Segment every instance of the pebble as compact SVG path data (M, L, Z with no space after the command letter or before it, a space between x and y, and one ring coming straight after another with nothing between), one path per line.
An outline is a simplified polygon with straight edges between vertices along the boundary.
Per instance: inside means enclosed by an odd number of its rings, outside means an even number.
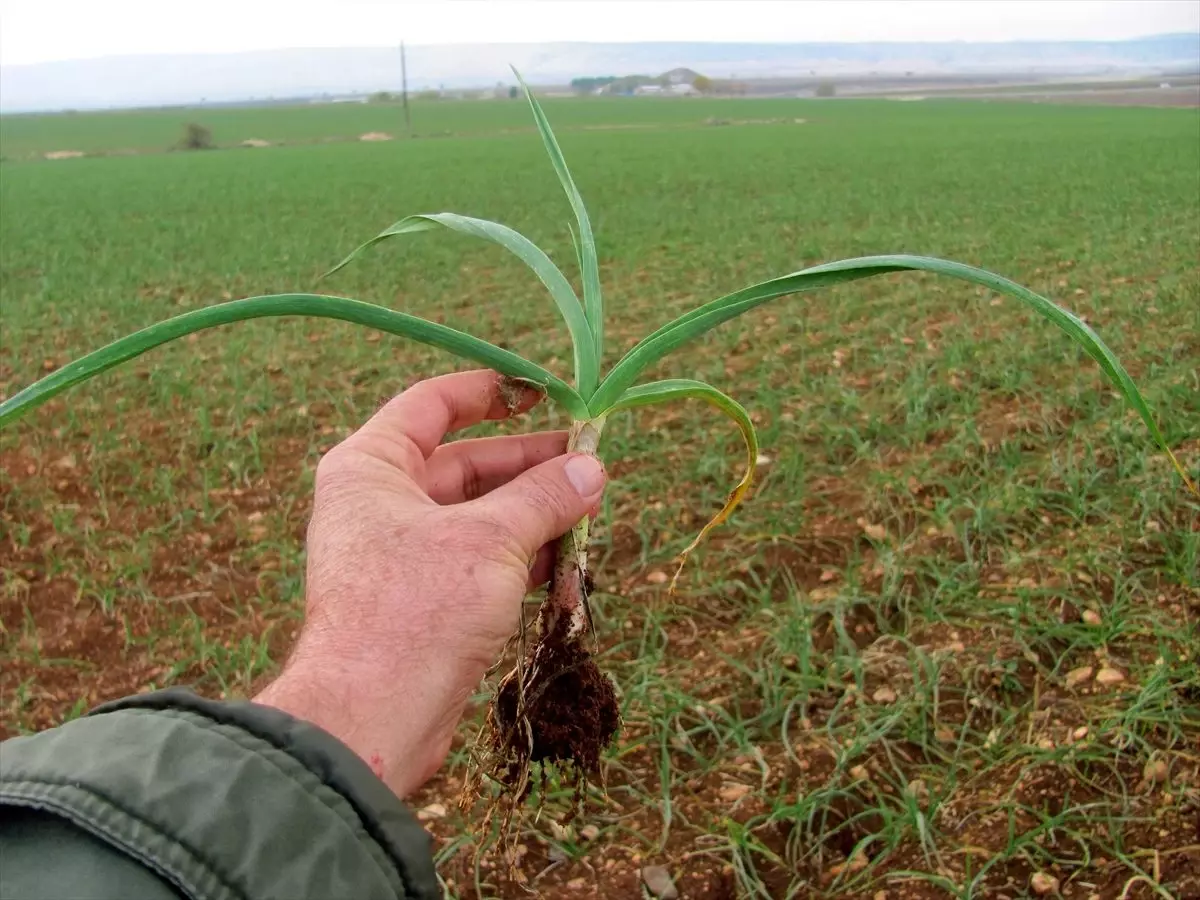
M752 788L747 785L739 783L728 783L723 785L719 792L719 797L724 801L730 803L736 802L751 792Z
M1146 781L1152 784L1164 783L1167 780L1169 772L1166 761L1162 759L1158 759L1150 762L1145 766L1143 774Z
M642 880L652 896L664 900L677 900L679 893L667 869L662 866L652 865L643 867L641 871Z
M881 541L887 537L887 533L886 529L883 525L866 522L861 525L865 534L872 540Z
M593 824L584 825L580 830L580 837L585 841L592 841L598 838L600 834L600 830L599 827Z
M669 576L664 572L660 570L656 570L647 574L645 580L651 584L661 584L665 583L669 580Z
M876 703L883 704L890 704L895 702L897 698L896 692L889 687L885 686L879 688L873 693L872 698Z
M587 882L586 878L580 877L567 881L565 886L570 889L576 891L583 890L586 886Z
M1072 670L1067 673L1065 680L1067 687L1073 687L1087 682L1092 678L1094 671L1093 667L1089 666L1084 666Z
M1082 621L1086 624L1094 626L1102 624L1102 619L1099 613L1094 610L1089 609L1083 611L1081 615Z
M421 821L427 821L445 818L447 814L447 809L445 805L440 803L433 803L421 809L417 812L417 818Z
M1059 881L1056 877L1043 872L1035 872L1030 879L1030 886L1035 894L1042 896L1058 892L1059 888Z
M1106 667L1101 669L1096 675L1096 682L1102 685L1110 685L1119 683L1125 681L1125 675L1120 671L1114 668Z

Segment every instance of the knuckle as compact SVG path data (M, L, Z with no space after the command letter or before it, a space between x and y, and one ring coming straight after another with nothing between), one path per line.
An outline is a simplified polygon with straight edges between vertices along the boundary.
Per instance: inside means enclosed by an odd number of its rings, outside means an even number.
M341 444L326 453L318 462L315 474L315 484L318 490L336 479L345 470L345 454L341 450Z
M530 484L523 498L525 503L543 516L548 516L556 521L562 519L568 512L568 503L559 484L543 474L539 474L530 479Z

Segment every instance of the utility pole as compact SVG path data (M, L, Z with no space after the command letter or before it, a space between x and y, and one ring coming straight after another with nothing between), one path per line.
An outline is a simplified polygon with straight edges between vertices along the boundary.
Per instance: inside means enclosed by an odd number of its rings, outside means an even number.
M402 40L400 47L402 78L402 96L406 130L409 136L411 136L411 118L409 104L407 85L406 64L405 47Z

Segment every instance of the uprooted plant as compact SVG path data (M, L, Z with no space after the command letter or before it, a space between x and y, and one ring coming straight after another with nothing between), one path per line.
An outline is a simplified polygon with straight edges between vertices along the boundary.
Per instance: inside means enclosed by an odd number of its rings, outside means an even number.
M723 506L681 554L680 565L708 532L726 519L745 496L754 475L758 451L756 431L745 408L711 385L686 378L638 383L644 371L670 353L725 322L775 298L893 272L920 271L952 276L1019 300L1062 330L1091 356L1141 419L1191 491L1198 490L1167 444L1139 390L1116 357L1089 326L1067 310L1003 277L956 262L907 255L866 257L828 263L755 284L702 305L644 337L605 374L600 370L604 347L604 319L596 248L589 217L540 105L526 87L525 94L551 162L574 212L576 247L582 278L582 300L551 258L526 238L502 224L450 213L415 215L400 220L348 256L334 272L368 247L392 237L442 228L497 243L528 265L547 288L562 317L573 344L574 384L569 383L537 364L466 333L404 313L347 298L310 294L259 296L203 308L151 326L77 360L0 403L0 427L67 388L153 348L196 331L248 319L275 316L313 316L349 321L437 347L536 387L573 418L568 445L573 452L598 455L606 423L616 412L674 400L701 399L725 413L739 427L747 450L745 472ZM588 520L584 519L562 538L548 591L538 613L533 641L519 652L515 668L499 683L489 715L488 758L479 771L501 786L495 808L511 810L529 794L532 764L553 764L580 788L599 768L600 754L618 731L618 703L612 683L597 667L590 652Z

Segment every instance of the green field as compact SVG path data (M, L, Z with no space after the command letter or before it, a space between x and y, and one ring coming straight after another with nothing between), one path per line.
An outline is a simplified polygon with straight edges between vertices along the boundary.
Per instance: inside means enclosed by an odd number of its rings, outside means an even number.
M635 897L641 864L668 865L685 897L1026 897L1035 872L1058 877L1063 897L1200 897L1200 508L1091 360L1020 305L962 283L911 275L880 278L776 303L725 326L654 374L707 379L747 405L771 460L746 505L698 551L671 599L660 577L735 482L741 460L738 434L698 403L613 420L603 454L614 477L596 533L600 658L620 687L625 727L584 817L601 831L591 842L556 827L571 798L551 791L541 816L521 822L522 871L548 897ZM596 227L608 314L609 364L639 337L700 302L770 276L841 257L901 251L948 257L1004 274L1084 315L1130 368L1184 465L1200 470L1200 114L1196 111L955 102L552 100L545 104ZM127 692L180 683L229 696L246 694L282 661L300 622L304 534L316 459L387 398L418 379L456 368L447 356L341 325L283 320L237 325L159 350L65 395L0 434L0 697L7 732L45 727ZM564 263L573 257L566 204L523 105L497 102L418 104L414 127L424 138L373 144L322 139L397 128L395 107L355 106L8 118L0 122L0 397L102 343L166 316L234 297L313 288L320 273L403 214L447 210L504 221ZM501 250L433 233L388 245L318 286L460 326L568 374L570 350L542 286ZM451 897L525 897L494 850L479 854L454 815L431 823ZM189 119L209 126L222 145L257 137L293 146L41 161L46 150L165 150ZM413 803L452 805L465 771L462 750ZM542 409L525 427L562 426L563 416ZM1124 677L1102 685L1091 675L1105 668Z
M277 143L298 143L356 139L363 133L377 131L399 135L407 134L403 108L397 103L345 103L311 106L113 111L104 113L6 116L0 131L0 156L23 160L55 149L104 154L166 150L177 143L185 123L198 122L209 128L217 145L233 146L251 138ZM713 118L765 119L797 116L796 100L738 100L732 107L729 100L707 99L630 101L624 98L594 98L584 102L550 98L545 105L559 132L574 129L692 126ZM410 112L413 136L420 138L523 132L536 133L523 98L519 100L469 101L412 101Z

